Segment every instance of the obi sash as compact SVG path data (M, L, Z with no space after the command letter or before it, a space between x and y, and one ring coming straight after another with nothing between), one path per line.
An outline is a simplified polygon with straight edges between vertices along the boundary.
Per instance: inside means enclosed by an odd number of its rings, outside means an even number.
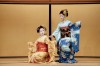
M61 38L64 38L65 36L69 37L70 35L69 36L70 32L69 33L70 30L68 26L64 26L66 27L60 27L61 34Z
M36 46L37 46L37 52L48 52L48 45L47 44L42 42L38 42Z

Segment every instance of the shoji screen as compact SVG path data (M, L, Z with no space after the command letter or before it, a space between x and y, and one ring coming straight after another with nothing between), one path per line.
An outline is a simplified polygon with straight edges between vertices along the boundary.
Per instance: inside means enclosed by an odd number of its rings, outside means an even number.
M0 4L0 56L27 56L28 51L27 42L32 41L34 42L38 37L38 35L36 31L36 28L40 25L44 25L47 29L47 35L49 31L49 10L48 5L31 4Z
M77 53L75 54L78 56L100 56L100 4L62 4L64 5L58 4L59 5L55 4L53 5L52 6L52 32L56 29L57 25L61 20L59 17L59 14L60 10L64 9L68 9L69 15L67 19L73 22L73 23L77 21L81 21L82 23L81 31L80 44L80 51Z

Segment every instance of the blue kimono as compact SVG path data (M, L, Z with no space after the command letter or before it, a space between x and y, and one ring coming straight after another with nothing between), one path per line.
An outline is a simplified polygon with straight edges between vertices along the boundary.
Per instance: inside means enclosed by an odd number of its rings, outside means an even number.
M75 51L76 52L78 52L79 48L79 40L78 42L79 38L79 33L78 36L75 32L75 35L74 32L73 34L74 30L76 30L77 27L68 20L64 21L66 22L60 22L57 27L57 28L52 35L54 35L58 43L57 46L58 44L58 52L59 58L59 62L63 63L67 63L70 62L75 63L76 61L74 58ZM70 51L73 50L73 52ZM73 32L71 33L72 30ZM79 31L75 31L77 32ZM73 37L74 36L74 39ZM76 38L77 37L77 40Z
M73 51L74 52L69 55L71 56L70 59L72 63L73 63L77 62L76 61L74 58L75 53L79 51L79 47L80 35L80 30L81 24L79 20L78 22L76 22L70 26L71 34L71 43L72 47L71 48Z
M52 35L54 35L56 39L56 40L58 43L61 38L61 33L60 28L63 27L68 27L71 23L72 25L72 22L68 20L64 21L66 22L60 22L57 26L56 30L54 31Z
M68 63L70 60L71 48L70 50L71 42L71 38L69 37L64 37L66 38L62 38L59 42L59 51L60 49L59 56L59 62L62 63Z
M70 28L72 32L71 33L72 46L72 47L74 51L74 52L78 52L79 50L79 45L80 33L80 29L81 25L80 22L81 21L77 22L71 25Z

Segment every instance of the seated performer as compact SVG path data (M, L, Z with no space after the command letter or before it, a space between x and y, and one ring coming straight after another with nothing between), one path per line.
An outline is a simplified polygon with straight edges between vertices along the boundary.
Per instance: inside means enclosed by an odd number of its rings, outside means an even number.
M46 28L42 26L39 26L37 29L37 33L41 34L40 35L40 36L34 43L30 42L28 42L29 50L28 59L30 60L27 62L30 62L33 63L31 62L36 63L41 63L50 62L54 62L55 60L55 45L56 41L50 41L45 32L46 30Z

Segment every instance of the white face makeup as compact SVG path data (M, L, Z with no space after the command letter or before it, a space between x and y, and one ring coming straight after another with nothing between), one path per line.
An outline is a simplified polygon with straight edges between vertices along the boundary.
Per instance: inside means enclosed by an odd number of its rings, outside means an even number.
M40 37L41 36L45 35L45 29L44 28L40 28L39 35L40 33Z
M61 18L63 22L65 18L65 16L63 14L60 14L60 18Z

